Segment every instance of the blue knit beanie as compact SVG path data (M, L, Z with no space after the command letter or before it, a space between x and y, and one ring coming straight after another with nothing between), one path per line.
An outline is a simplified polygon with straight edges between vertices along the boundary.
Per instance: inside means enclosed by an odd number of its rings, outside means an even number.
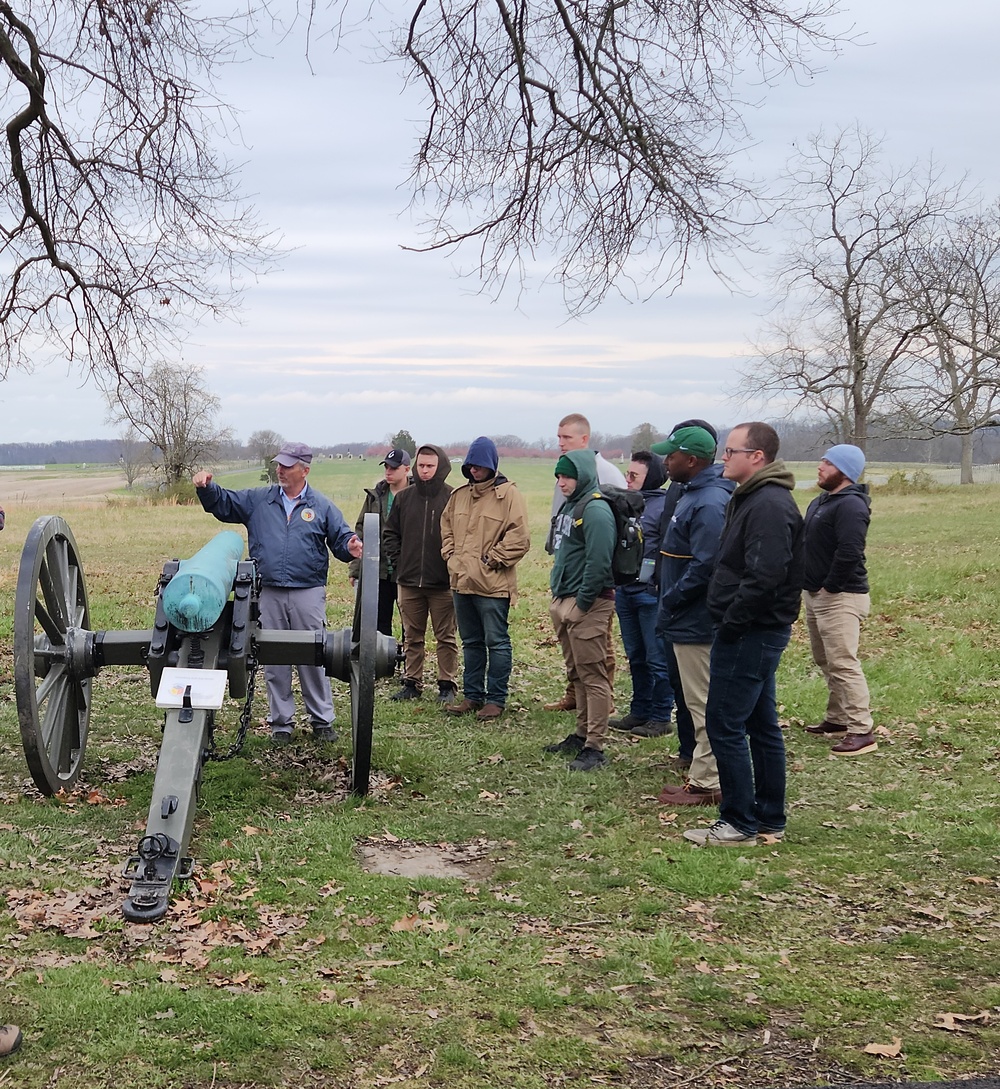
M865 455L859 447L849 444L839 444L831 447L821 456L854 483L858 481L865 471Z

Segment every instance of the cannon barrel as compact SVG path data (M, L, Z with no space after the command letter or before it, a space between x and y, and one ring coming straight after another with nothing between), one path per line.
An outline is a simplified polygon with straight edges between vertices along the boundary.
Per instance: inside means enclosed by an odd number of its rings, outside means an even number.
M245 549L243 539L236 531L226 530L220 532L190 558L180 561L176 572L162 592L162 603L167 618L178 630L189 633L208 631L219 618L232 590L238 565Z

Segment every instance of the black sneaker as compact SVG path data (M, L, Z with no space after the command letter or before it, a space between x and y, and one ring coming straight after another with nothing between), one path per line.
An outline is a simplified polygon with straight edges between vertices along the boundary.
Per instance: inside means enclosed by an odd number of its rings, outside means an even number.
M444 704L449 704L457 697L458 691L457 683L442 681L438 683L438 691L437 702Z
M280 748L290 746L292 738L290 730L271 733L271 744L272 748Z
M651 738L665 736L673 732L673 725L668 721L650 720L643 724L635 727L631 731L634 737Z
M419 699L421 694L415 683L408 681L404 681L402 688L388 698L391 700L396 701Z
M321 726L317 727L313 727L312 735L315 742L322 743L327 743L336 741L338 736L337 731L330 726Z
M573 761L568 766L568 770L579 771L592 771L602 766L607 762L603 752L589 747L584 747Z
M647 720L634 715L630 712L620 718L613 718L608 721L609 728L619 731L628 732L634 731L639 727L646 726Z
M567 736L563 741L551 744L544 747L543 751L551 753L578 755L585 747L586 743L586 739L574 733Z

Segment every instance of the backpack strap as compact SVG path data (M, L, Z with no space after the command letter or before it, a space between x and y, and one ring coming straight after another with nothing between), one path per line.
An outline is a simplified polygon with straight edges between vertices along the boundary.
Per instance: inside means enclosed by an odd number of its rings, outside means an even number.
M585 508L593 499L600 499L604 498L600 491L594 491L579 499L573 510L572 517L574 527L582 527Z
M587 504L593 499L601 499L606 498L598 491L592 491L581 499L576 500L576 504L573 508L573 528L583 530L583 520L584 512L587 508Z

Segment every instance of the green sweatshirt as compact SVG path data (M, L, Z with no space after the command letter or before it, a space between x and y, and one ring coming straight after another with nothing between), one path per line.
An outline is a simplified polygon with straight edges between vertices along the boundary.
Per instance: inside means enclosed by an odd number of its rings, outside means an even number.
M615 542L615 517L609 505L604 500L593 500L585 506L581 525L573 522L573 512L578 500L598 488L595 454L589 450L575 450L565 454L578 470L577 487L553 519L553 538L554 562L550 579L550 586L554 599L575 596L578 609L587 612L603 590L614 587L612 560Z

